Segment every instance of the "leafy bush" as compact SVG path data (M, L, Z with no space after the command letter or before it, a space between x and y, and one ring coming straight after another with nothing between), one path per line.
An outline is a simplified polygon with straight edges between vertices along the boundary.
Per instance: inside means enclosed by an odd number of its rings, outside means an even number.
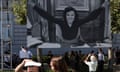
M26 9L27 11L26 6L27 0L18 0L20 1L16 0L18 1L14 0L13 3L13 7L12 5L13 10L12 8L14 14L16 18L15 19L16 23L21 24L22 25L23 23L23 25L26 24Z
M42 62L44 63L48 63L50 58L48 57L50 56L42 56Z
M112 2L110 2L111 16L111 27L112 25L111 29L113 33L120 33L120 0L109 0Z

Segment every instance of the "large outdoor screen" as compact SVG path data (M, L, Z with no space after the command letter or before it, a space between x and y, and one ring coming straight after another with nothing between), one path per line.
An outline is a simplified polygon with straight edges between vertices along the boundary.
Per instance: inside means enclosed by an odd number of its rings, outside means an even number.
M48 48L88 48L95 47L93 48L102 47L110 47L112 46L111 41L110 21L109 4L109 0L39 0L31 1L33 0L28 0L27 5L27 46L29 47Z

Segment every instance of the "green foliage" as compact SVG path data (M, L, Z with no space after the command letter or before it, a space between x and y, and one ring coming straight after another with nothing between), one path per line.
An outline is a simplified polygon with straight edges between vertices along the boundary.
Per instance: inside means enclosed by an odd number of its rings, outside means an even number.
M34 61L38 61L37 58L37 56L35 55L33 56L32 57L33 62Z
M5 70L1 71L0 69L0 72L14 72L14 70Z
M42 56L42 62L44 63L48 63L48 62L50 58L49 56Z
M111 27L112 33L120 33L120 1L118 0L111 0L111 2L109 3L111 3L110 7L111 11L111 20L112 20L111 24L112 28Z
M13 7L12 5L13 9L12 9L14 14L16 18L15 19L16 23L21 24L22 25L23 23L23 25L26 24L26 4L27 0L13 0Z

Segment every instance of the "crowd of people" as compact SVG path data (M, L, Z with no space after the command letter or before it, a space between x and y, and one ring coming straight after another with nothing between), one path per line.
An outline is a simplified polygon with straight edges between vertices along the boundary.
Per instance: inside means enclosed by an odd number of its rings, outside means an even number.
M120 50L117 49L117 51L113 48L108 48L108 52L107 53L109 54L105 54L103 50L101 49L103 48L98 48L98 50L95 54L95 51L93 50L87 54L83 54L81 50L77 51L73 51L65 52L64 55L57 56L52 53L52 51L48 51L47 57L48 55L49 59L47 63L48 63L49 69L50 69L54 72L71 72L69 71L74 72L84 72L82 71L87 72L104 72L104 64L107 63L108 65L108 70L111 72L113 72L113 64L117 64L116 55L117 57L116 53ZM42 67L43 67L45 66L41 64L44 64L41 62L37 62L32 60L32 58L24 58L20 59L22 60L20 64L15 68L15 72L30 72L30 70L33 72L43 72ZM26 65L27 62L31 62L31 64ZM107 60L104 58L107 57ZM36 70L38 71L33 71ZM31 69L32 67L32 70ZM73 70L70 70L71 69Z
M65 61L66 61L69 67L75 70L75 72L79 72L81 70L81 66L85 65L83 66L87 65L86 68L88 65L89 72L96 72L96 71L100 72L98 71L103 72L104 64L104 54L101 48L99 50L98 48L98 53L96 53L92 50L91 52L86 55L83 55L80 50L79 52L76 51L71 51L67 56L66 53L67 54L66 52L64 57L65 57Z

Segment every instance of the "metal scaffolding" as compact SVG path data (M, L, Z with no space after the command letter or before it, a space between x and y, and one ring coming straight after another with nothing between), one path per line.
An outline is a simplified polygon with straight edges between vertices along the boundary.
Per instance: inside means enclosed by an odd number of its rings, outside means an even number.
M0 17L1 15L0 20L0 38L1 42L0 47L1 52L0 50L1 54L0 58L1 57L0 59L1 63L0 62L1 67L1 71L2 71L7 68L8 69L12 69L12 42L11 33L12 27L10 21L10 13L9 15L10 12L8 11L12 10L10 8L10 2L11 4L10 0L0 0L1 5L0 8L1 6L0 11L1 14ZM7 62L7 59L9 64L7 66L6 60Z
M3 5L2 2L3 4L2 0L1 1L1 19L0 17L1 21L1 25L0 23L1 27L0 25L1 29L1 35L0 33L1 37L1 70L3 70L3 41L2 38L3 40L2 35L2 26L3 22L2 21L2 15L3 17L2 13L3 15L2 11L3 13L2 7L3 9Z

